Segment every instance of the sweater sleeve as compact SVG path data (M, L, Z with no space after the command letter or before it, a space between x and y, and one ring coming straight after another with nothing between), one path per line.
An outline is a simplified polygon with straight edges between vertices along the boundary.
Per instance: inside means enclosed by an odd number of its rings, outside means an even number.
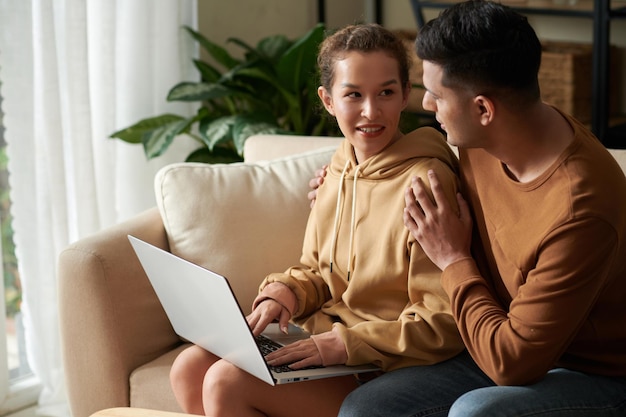
M525 281L521 283L507 310L494 295L487 280L481 275L473 259L469 258L460 260L446 268L442 277L442 283L450 297L453 311L466 346L474 359L484 372L499 385L524 385L542 378L556 363L581 328L606 282L610 267L616 260L616 231L606 223L594 218L586 218L568 223L548 235L539 249L535 268L527 273ZM503 281L511 283L514 277L502 277Z

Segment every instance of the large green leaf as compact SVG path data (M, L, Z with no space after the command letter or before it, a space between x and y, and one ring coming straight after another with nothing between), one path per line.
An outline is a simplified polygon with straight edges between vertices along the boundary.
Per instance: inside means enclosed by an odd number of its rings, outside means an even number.
M213 83L209 83L181 82L173 87L169 92L167 98L168 101L199 101L212 100L231 95L232 91L227 87L221 84Z
M270 62L274 65L276 65L285 52L292 46L294 42L289 40L286 36L281 35L277 35L264 38L259 42L257 46L257 50Z
M185 119L172 122L145 133L142 138L142 142L144 147L144 151L148 159L151 159L160 156L171 144L174 138L188 129L190 123L192 122L193 118L191 119Z
M251 68L270 68L270 72L272 70L271 66L266 65L262 59L258 58L251 60L247 61L223 73L221 78L220 78L219 82L223 84L228 85L236 80L236 78L241 72Z
M239 64L240 61L232 57L227 51L227 50L210 41L200 33L187 26L183 27L185 28L195 40L199 42L202 47L219 63L225 67L226 69L230 69Z
M237 77L245 77L254 79L261 80L269 84L274 88L281 89L282 87L275 75L265 70L262 67L259 66L255 67L244 67L240 68L235 72L231 74L233 80Z
M316 64L318 48L324 37L324 25L318 24L310 31L291 46L280 59L276 66L276 71L280 80L287 89L297 92L302 90L306 85L308 80L312 77L316 78Z
M284 134L289 133L279 127L273 122L269 121L255 120L257 118L246 118L244 115L237 118L232 130L233 142L239 155L243 156L245 141L251 136L258 134Z
M243 146L247 138L253 134L266 133L289 133L276 125L275 119L270 113L260 112L254 112L256 113L240 114L218 118L209 122L200 124L199 131L210 152L218 146L229 142L236 150L239 155L243 155Z
M200 136L210 151L218 144L224 142L232 141L232 129L235 123L237 116L225 116L212 120L203 120L201 121L198 129Z
M258 94L252 97L257 101L261 99L260 108L270 108L276 116L275 119L279 119L287 115L283 112L288 112L292 110L299 111L300 105L298 95L301 92L294 93L284 88L282 84L275 74L265 70L261 67L248 67L239 69L236 75L238 77L259 80L272 87L268 90L265 89L261 90L262 86L257 86L257 90ZM246 81L248 85L252 82Z
M185 120L185 118L181 116L172 114L165 114L144 119L124 129L115 132L108 137L113 138L117 138L130 143L137 144L142 143L142 138L146 133L178 121Z
M258 59L265 59L260 52L242 40L238 38L228 38L226 42L233 43L242 48L245 52L245 61L239 64L244 64L251 61Z
M201 75L203 82L210 82L208 83L216 82L221 78L221 74L216 68L209 64L201 60L193 60L195 67L197 68Z
M263 38L258 43L256 48L254 48L240 39L236 38L229 38L228 41L235 44L245 50L246 62L260 59L269 63L273 66L277 63L279 59L283 54L293 43L285 35L276 35Z

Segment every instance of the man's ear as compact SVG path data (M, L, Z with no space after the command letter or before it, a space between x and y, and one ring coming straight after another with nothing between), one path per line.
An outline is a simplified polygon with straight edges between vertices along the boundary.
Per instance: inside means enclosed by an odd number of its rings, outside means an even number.
M480 123L484 126L486 126L492 122L495 116L495 104L492 99L483 95L479 95L475 97L473 101L479 115L480 119Z
M320 98L324 106L330 115L335 116L333 105L332 98L328 91L323 86L319 86L318 89L318 95Z

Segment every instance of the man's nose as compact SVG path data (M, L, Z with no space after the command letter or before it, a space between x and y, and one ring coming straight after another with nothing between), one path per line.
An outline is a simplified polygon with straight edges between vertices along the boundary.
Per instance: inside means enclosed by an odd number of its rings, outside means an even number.
M427 91L426 91L423 97L422 102L422 106L424 110L429 111L436 112L436 106L435 101L431 94Z

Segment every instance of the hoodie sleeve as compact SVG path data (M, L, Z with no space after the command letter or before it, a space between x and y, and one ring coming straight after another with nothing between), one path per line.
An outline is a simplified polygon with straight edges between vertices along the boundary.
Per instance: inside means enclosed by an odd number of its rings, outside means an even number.
M331 298L329 287L324 280L318 270L318 259L316 223L315 214L315 205L309 217L305 234L303 248L303 254L300 261L302 265L291 267L282 273L273 273L268 275L261 284L259 289L262 293L264 288L272 283L278 282L287 286L295 294L296 302L296 306L294 311L292 311L292 317L303 316L311 314L319 309L327 300Z

